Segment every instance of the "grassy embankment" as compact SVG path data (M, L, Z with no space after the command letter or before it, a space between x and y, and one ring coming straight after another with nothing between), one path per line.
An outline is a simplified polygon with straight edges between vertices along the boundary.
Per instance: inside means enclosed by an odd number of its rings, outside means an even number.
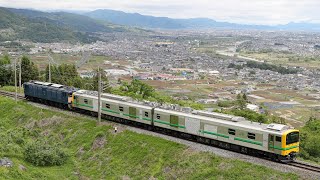
M15 87L13 86L2 86L4 87L0 87L0 90L10 92L15 92ZM19 93L23 93L23 88L20 89L20 92L19 90L19 86L17 89L18 94Z
M139 134L125 130L113 135L111 126L107 124L96 126L96 122L91 119L84 118L77 116L73 116L38 108L23 102L14 103L12 99L0 97L0 136L2 137L0 143L5 143L4 139L10 134L11 139L15 139L22 134L23 138L18 141L8 142L0 146L9 148L0 148L0 158L7 157L13 160L14 166L11 168L0 167L0 179L29 179L33 178L40 179L76 179L80 178L101 179L108 179L112 178L116 179L129 177L135 179L147 179L151 177L162 179L173 179L177 178L186 179L275 179L297 179L298 177L293 174L283 173L261 166L255 165L241 161L221 158L209 153L198 152L183 145L172 142L155 137ZM37 167L25 161L23 155L23 145L37 139L45 139L59 143L61 143L62 148L69 154L69 158L65 164L61 166L45 167ZM32 133L10 133L11 132L20 132L21 128ZM21 165L25 167L21 169Z

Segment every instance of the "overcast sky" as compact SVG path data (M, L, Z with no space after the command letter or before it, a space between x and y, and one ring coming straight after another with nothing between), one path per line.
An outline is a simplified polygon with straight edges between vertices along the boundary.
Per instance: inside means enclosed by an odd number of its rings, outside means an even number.
M107 9L121 10L127 12L136 12L147 15L162 16L176 18L183 18L206 17L220 21L224 21L251 24L284 24L290 22L315 22L320 23L320 0L0 0L0 6L20 8L31 8L41 10L84 10Z

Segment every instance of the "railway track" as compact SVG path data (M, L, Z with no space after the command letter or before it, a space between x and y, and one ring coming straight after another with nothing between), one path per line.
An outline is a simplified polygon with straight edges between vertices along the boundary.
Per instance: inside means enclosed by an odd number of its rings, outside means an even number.
M4 91L0 91L0 95L4 96L9 97L15 98L15 93L8 92ZM23 95L19 94L17 94L17 99L24 100L25 99Z
M303 162L299 161L296 161L292 162L287 164L287 165L298 168L303 170L312 171L310 172L320 173L320 166L313 165ZM15 93L14 93L3 91L0 90L0 96L3 96L15 98ZM25 99L23 95L19 94L17 94L17 99L23 100ZM93 117L91 116L84 114L82 114L86 116ZM62 110L64 109L57 108L57 109ZM42 105L44 105L43 103Z
M299 161L293 161L295 162L288 163L288 165L296 167L300 169L302 169L318 173L320 173L320 166L318 166L314 165Z

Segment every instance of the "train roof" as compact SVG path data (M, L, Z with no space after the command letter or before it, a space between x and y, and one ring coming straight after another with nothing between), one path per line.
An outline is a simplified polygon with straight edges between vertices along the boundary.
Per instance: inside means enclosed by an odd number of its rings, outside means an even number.
M79 89L76 88L67 86L59 84L46 82L38 81L29 81L31 82L27 82L23 84L38 85L44 87L59 89L69 91L69 92L71 91L75 91Z
M153 107L149 106L137 103L138 102L131 102L128 100L132 99L127 97L115 95L107 93L102 93L101 96L101 101L106 101L106 100L112 103L119 103L130 106L130 105L133 106L140 108L149 109L151 110L152 108ZM83 97L93 98L97 99L98 97L98 92L94 91L80 90L75 92L75 95L80 95Z

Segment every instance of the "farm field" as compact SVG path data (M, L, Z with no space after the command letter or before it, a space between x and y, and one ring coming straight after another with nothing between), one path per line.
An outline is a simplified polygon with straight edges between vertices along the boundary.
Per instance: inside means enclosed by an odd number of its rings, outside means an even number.
M288 120L286 121L295 127L299 127L303 126L306 121L308 121L309 117L312 116L320 119L320 113L319 109L320 105L319 100L307 94L311 93L307 91L303 92L290 90L284 90L274 89L269 87L268 89L264 90L258 90L253 92L252 94L261 97L265 99L257 99L253 101L257 104L268 104L269 108L267 110L271 113L278 116L283 117ZM274 103L274 108L270 108L273 106Z
M240 52L240 55L246 57L253 58L258 60L262 60L267 62L271 62L275 64L287 65L294 66L298 66L310 68L318 68L320 65L320 60L318 56L318 58L300 57L297 59L292 60L290 59L295 58L298 56L294 54L279 53L275 52L266 53L254 52L249 52L243 51L245 52Z

